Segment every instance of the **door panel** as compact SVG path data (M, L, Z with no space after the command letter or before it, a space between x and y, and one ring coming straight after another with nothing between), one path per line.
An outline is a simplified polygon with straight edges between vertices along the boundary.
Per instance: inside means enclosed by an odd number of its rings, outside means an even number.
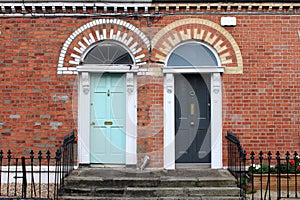
M211 147L210 134L210 95L208 87L211 82L205 82L201 74L184 74L184 75L175 75L175 130L176 134L175 143L175 147L176 163L211 163L210 156Z
M125 100L126 102L125 85L125 74L112 74L106 73L104 74L91 74L91 119L90 117L91 124L90 129L91 137L90 135L91 155L91 163L123 164L125 163L126 134L125 135L126 126L126 107Z

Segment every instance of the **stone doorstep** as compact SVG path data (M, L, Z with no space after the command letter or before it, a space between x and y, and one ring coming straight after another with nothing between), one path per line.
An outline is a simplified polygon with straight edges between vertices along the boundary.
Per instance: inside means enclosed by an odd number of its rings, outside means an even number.
M158 196L210 196L234 196L238 195L240 191L238 188L228 187L221 187L223 188L217 187L165 187L147 188L130 187L126 188L126 194L130 193L134 195L134 193L139 192L137 193L141 192L142 194L146 194L147 192L152 193L153 193Z
M126 197L127 196L135 197L139 196L148 197L152 197L175 196L192 196L196 197L203 196L237 196L240 192L239 188L229 187L171 187L134 187L114 188L110 187L104 188L96 188L92 187L88 188L80 188L82 187L77 188L73 187L74 188L65 188L65 194L71 194L75 196L77 194L81 195L86 194L90 194L94 196L102 196L106 195L111 194L111 196L119 196L121 195Z
M240 197L211 197L213 196L207 197L203 196L201 197L144 197L143 200L242 200L242 198ZM101 200L141 200L141 198L139 197L95 197L79 196L73 197L75 196L63 196L59 198L61 199L60 200Z
M142 199L145 200L243 200L243 198L241 197L220 197L206 196L202 196L200 197L143 197ZM90 196L92 197L84 196L62 196L58 199L61 200L141 200L141 198L142 197L114 197L108 196L104 197L100 197Z
M223 177L232 178L232 176L227 170L219 169L220 170L212 169L187 169L165 170L160 170L162 169L154 170L148 170L140 171L135 169L127 168L77 168L79 169L73 171L72 174L77 175L81 177L104 177L102 178L111 177L164 177L162 176L171 177L194 177L192 178L199 177Z
M202 170L169 170L171 171L163 170L157 171L141 172L136 170L120 169L90 168L86 169L82 169L74 170L71 175L64 180L73 180L75 181L80 179L84 179L90 181L94 180L95 181L112 180L116 181L127 180L141 180L158 181L156 180L165 181L211 181L209 180L218 181L226 181L224 180L232 181L236 181L234 177L226 170L214 170L210 169Z
M147 178L135 177L113 177L109 178L89 177L76 177L72 176L65 179L65 185L74 186L82 185L82 187L87 186L110 186L119 187L130 186L147 187L151 186L168 187L178 187L195 186L199 187L216 186L220 187L223 186L232 186L232 187L236 186L236 180L234 179L222 178L224 177L217 178L213 178L207 177L203 178L181 177L163 177L153 178L145 177Z
M61 199L60 200L96 200L141 200L141 198L139 197L95 197L79 196L73 197L75 196L63 196L59 198ZM202 200L202 198L200 197L144 197L143 200ZM238 199L229 199L232 200L240 200ZM223 199L226 200L228 199Z
M69 176L65 179L64 186L64 192L60 198L65 200L72 199L83 200L94 199L138 199L161 200L199 199L206 200L237 200L241 199L239 196L240 190L236 184L236 180L227 170L197 169L192 170L188 169L170 170L160 170L143 172L132 169L85 168L76 170Z

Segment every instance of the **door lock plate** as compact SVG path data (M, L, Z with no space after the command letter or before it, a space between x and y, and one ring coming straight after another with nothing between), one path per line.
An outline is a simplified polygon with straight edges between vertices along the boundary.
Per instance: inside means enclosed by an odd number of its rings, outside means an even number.
M195 113L195 105L192 103L190 106L190 115L194 115Z

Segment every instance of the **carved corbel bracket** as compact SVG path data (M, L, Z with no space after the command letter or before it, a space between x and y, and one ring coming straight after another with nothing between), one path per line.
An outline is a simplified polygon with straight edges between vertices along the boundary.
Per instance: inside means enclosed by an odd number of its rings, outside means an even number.
M88 72L83 72L82 75L82 89L84 94L89 94L90 89L90 85L89 74Z
M134 89L134 74L132 73L127 73L126 84L127 82L126 87L126 89L129 94L133 93Z
M174 89L174 79L172 74L166 74L166 80L165 84L167 93L169 94L173 93Z

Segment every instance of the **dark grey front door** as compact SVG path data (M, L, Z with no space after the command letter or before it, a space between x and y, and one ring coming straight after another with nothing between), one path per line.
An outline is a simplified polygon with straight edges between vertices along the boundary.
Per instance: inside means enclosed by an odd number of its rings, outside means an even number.
M176 163L211 163L211 148L210 119L210 94L208 88L210 84L210 75L190 74L181 74L175 76L175 130L176 138L175 136L176 145L175 149L176 153Z

